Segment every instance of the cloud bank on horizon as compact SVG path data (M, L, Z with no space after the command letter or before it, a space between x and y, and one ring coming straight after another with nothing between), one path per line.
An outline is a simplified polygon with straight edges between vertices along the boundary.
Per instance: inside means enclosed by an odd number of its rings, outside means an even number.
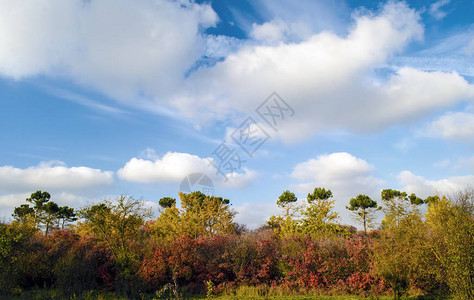
M297 113L274 132L268 146L272 155L230 174L231 180L224 182L216 173L212 178L219 188L239 198L238 190L263 190L292 188L302 197L317 185L333 189L339 210L344 210L345 201L361 193L377 198L382 188L389 185L425 196L435 193L448 193L474 184L474 164L456 168L451 162L445 165L446 176L437 179L415 174L423 168L411 169L416 164L410 159L398 169L373 163L372 157L382 155L371 150L363 151L355 138L355 146L338 142L338 134L350 136L374 136L381 148L401 137L386 138L393 129L415 124L415 129L406 130L403 137L413 147L423 148L426 140L444 143L436 156L459 161L471 161L474 137L474 32L472 24L450 24L451 36L432 37L432 22L449 22L451 2L442 0L421 8L414 8L407 2L387 1L374 8L353 7L340 0L335 8L322 1L304 1L299 9L288 1L257 1L252 8L263 18L250 18L250 8L235 8L228 2L231 19L211 4L183 0L136 1L128 0L72 1L50 0L26 1L0 0L0 76L3 81L21 83L35 82L44 92L107 115L139 115L153 113L158 118L169 119L173 128L180 121L193 127L193 134L209 135L215 140L227 140L230 132L275 89ZM20 159L0 165L0 209L8 210L36 188L57 191L67 204L75 199L80 203L112 194L111 189L135 191L145 186L178 184L187 174L194 172L213 173L209 166L209 154L165 134L166 127L158 134L175 146L162 145L159 156L153 150L144 157L137 154L150 145L136 137L138 146L115 164L84 165L89 162L73 159L75 167L67 167L65 163L39 159L36 165L25 165ZM261 222L268 214L262 208L275 198L273 190L259 205L261 213L240 219L251 224ZM109 100L108 104L63 90L64 81L86 94L91 92ZM303 148L325 135L330 136L331 148L313 151ZM245 195L236 207L247 215L251 209ZM288 164L273 172L276 156L287 157ZM280 176L282 186L274 186L263 178ZM233 34L221 29L224 25L232 29L238 27L243 34ZM450 142L460 146L453 152ZM313 10L318 19L307 14ZM221 126L225 131L213 131ZM451 159L449 150L457 156Z

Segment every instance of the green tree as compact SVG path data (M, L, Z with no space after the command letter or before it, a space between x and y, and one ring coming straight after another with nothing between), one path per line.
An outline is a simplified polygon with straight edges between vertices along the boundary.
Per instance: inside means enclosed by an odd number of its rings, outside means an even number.
M297 198L294 193L287 190L281 194L276 202L279 208L283 211L283 215L274 216L273 214L265 224L270 228L278 230L278 234L282 237L295 234L300 231L300 220L294 218L297 213L301 210L301 206L297 204Z
M44 206L43 211L43 216L42 220L44 224L45 230L45 235L48 235L49 231L52 230L56 229L56 226L58 218L58 214L60 210L58 204L52 201L48 201Z
M37 225L43 221L44 213L44 206L50 201L51 197L51 196L48 192L39 190L31 194L30 198L27 198L26 201L32 204L33 204L34 214L34 221Z
M297 198L294 193L289 191L290 190L285 190L279 197L277 201L277 203L278 207L284 211L283 217L285 218L289 217L292 218L297 213L300 208L298 207L296 203L298 199Z
M330 200L333 196L331 190L327 190L319 187L314 189L313 193L308 193L307 199L308 205L302 212L303 217L302 222L303 230L310 233L319 231L323 230L327 230L336 229L333 223L339 218L338 213L334 211L335 200Z
M25 222L30 220L28 219L33 219L35 226L39 229L44 229L45 235L48 235L52 229L53 230L60 228L64 228L64 226L67 222L71 222L77 220L75 216L74 209L66 206L60 207L58 204L51 200L51 195L45 191L37 191L31 194L30 198L25 200L34 206L32 207L28 204L24 204L14 209L13 217L20 222Z
M367 232L367 227L372 227L375 216L375 212L380 209L378 206L376 201L372 200L369 196L360 194L356 197L350 199L350 206L345 208L350 210L355 218L363 224L364 232Z
M171 207L176 205L176 199L171 197L164 197L159 200L159 204L162 208L166 208Z
M62 206L64 207L59 207L59 210L57 216L58 222L58 226L62 229L64 229L65 225L69 224L68 223L76 221L77 219L76 213L75 213L73 208L69 208L68 206Z
M23 204L14 209L14 213L12 215L16 221L23 223L27 222L29 216L33 216L34 214L34 209L32 208L27 204Z
M420 198L418 198L414 193L408 196L406 192L402 192L397 190L385 189L381 191L381 196L384 206L383 210L386 215L382 221L382 226L385 228L398 227L402 219L410 214L414 214L418 215L419 213L417 206L422 204L425 202Z
M418 197L413 193L409 196L409 197L411 212L414 213L418 213L417 206L419 206L425 203L426 202L422 199Z

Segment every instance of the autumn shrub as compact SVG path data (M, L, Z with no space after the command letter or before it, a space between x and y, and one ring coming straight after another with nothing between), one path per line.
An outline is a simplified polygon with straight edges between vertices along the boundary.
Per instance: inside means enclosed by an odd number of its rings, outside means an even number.
M374 293L379 294L386 290L383 280L374 273L370 257L371 245L370 239L366 235L356 236L350 239L342 237L338 239L321 239L315 240L309 237L292 237L282 241L282 260L280 264L284 277L282 281L283 285L295 291L303 291L307 290L333 292L345 294L353 294L366 295Z
M21 286L25 288L34 287L45 287L49 288L53 286L54 280L54 272L53 272L56 256L50 256L48 245L48 237L43 235L41 232L37 232L35 235L31 236L25 244L25 250L23 258L25 262L24 266L22 270Z
M144 258L139 271L140 276L147 284L147 290L158 290L164 286L164 285L176 282L181 286L187 286L192 281L192 277L197 275L193 271L195 264L195 252L198 244L196 239L189 238L187 235L170 242L161 244L156 246L151 255L150 254Z
M364 233L354 235L351 239L346 240L346 245L350 261L351 275L347 277L344 283L347 293L365 296L372 295L379 295L385 293L388 288L384 280L375 273L374 266L371 256L373 249L373 244L374 242L372 236L377 235L373 232L370 236Z
M202 236L194 239L184 236L174 241L156 246L152 254L145 258L140 269L141 276L148 283L148 290L157 290L167 284L175 283L191 292L201 293L205 291L209 281L213 283L213 293L219 293L224 290L240 284L250 284L255 285L269 283L278 278L279 274L278 268L279 252L277 243L270 234L266 234L222 235Z
M20 226L22 225L15 222L11 224L0 224L0 293L9 293L14 288L20 287L23 281L24 271L28 263L27 258L30 251L29 242L31 237L35 234L36 230L30 226Z
M237 282L240 284L248 285L269 284L278 279L280 275L279 268L279 256L280 254L278 241L273 236L270 231L255 233L251 233L236 237L233 241L231 256L232 263Z
M110 253L104 245L91 236L89 237L80 237L76 235L74 245L68 249L62 257L58 259L54 269L54 273L56 278L56 286L64 296L79 295L86 291L95 289L112 290L114 285L114 280L116 276L116 271L113 265Z
M207 282L212 282L214 294L218 294L226 287L226 283L234 282L236 278L231 259L231 255L232 241L238 236L232 235L214 235L212 236L204 236L197 239L196 258L196 263L194 267L196 274L193 284L194 284L194 289L202 289L202 283Z

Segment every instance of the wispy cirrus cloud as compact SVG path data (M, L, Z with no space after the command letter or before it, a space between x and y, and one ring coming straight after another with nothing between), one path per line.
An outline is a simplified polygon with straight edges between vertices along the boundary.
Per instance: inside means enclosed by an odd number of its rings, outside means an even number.
M444 7L448 5L451 1L452 0L438 0L430 5L429 10L430 15L434 17L435 19L440 20L444 18L447 14L447 12L442 10L442 7Z

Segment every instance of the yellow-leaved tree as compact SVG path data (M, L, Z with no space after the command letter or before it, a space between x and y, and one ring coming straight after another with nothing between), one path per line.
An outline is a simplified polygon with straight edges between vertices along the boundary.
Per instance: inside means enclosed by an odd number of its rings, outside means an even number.
M335 200L331 199L333 195L331 190L319 187L314 189L313 193L308 193L307 198L308 203L305 209L301 213L303 217L302 220L302 231L308 234L317 234L323 232L338 232L343 229L335 223L339 218L338 213L334 210L335 204Z
M236 213L230 208L229 200L214 196L206 195L199 191L188 193L179 192L181 207L177 209L175 201L159 201L163 209L160 215L151 227L152 234L158 239L172 239L177 236L186 235L193 237L215 234L225 234L235 232L236 225L233 219Z
M460 299L474 299L474 194L473 190L462 191L452 197L452 201L445 197L431 197L427 199L428 205L428 212L426 215L426 223L430 231L429 239L426 243L435 256L438 263L432 265L439 266L437 274L446 281L451 291Z

